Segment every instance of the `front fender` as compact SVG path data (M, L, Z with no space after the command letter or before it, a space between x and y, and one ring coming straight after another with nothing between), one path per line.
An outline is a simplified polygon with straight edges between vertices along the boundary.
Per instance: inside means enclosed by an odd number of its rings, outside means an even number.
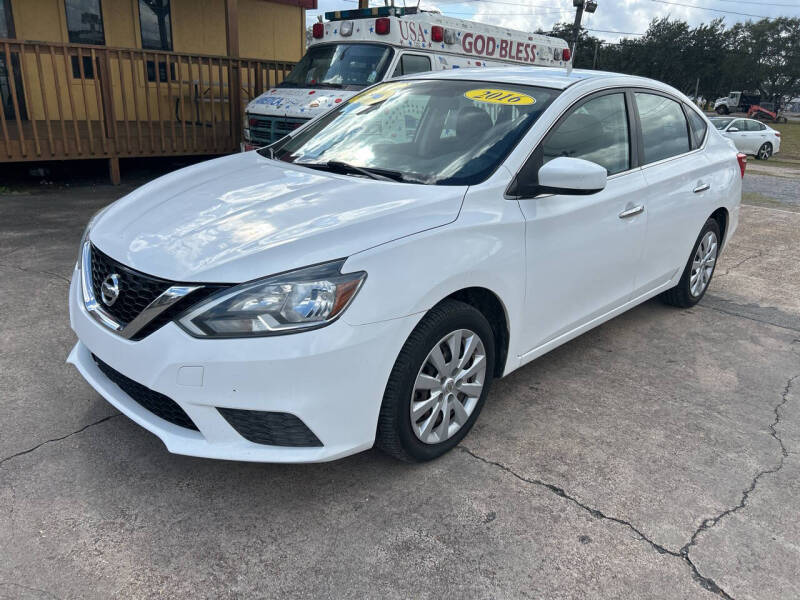
M447 225L425 231L352 255L346 262L344 271L364 270L369 275L362 289L343 317L351 325L361 325L418 314L419 318L434 305L455 292L470 287L486 288L497 296L505 308L510 335L507 372L517 365L516 347L525 289L525 224L517 201L502 198L506 181L501 185L471 188L465 197L462 210L457 220Z

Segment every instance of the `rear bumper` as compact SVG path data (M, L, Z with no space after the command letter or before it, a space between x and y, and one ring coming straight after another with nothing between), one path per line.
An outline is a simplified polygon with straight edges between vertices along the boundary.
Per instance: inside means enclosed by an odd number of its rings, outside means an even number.
M68 358L93 388L124 414L160 438L170 452L210 458L264 462L312 462L332 460L370 448L374 442L377 418L389 373L402 346L418 318L413 316L369 325L351 326L341 319L326 328L292 335L238 340L204 340L192 338L172 322L137 342L123 339L90 318L80 301L75 277L70 288L70 322L79 339ZM321 442L321 446L297 447L265 445L248 441L223 417L218 408L287 413L300 419ZM126 377L175 401L191 419L198 430L178 426L161 418L138 403L103 373L94 360L92 354Z

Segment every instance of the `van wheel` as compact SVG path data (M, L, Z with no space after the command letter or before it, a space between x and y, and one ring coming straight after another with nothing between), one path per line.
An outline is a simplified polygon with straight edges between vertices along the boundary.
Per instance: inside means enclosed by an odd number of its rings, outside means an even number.
M757 155L756 153L756 158L760 160L767 160L771 157L772 153L772 145L767 142L762 145L759 149Z
M410 462L426 461L439 457L454 447L466 436L480 413L492 383L495 355L495 342L490 324L480 311L468 304L453 300L445 300L429 311L412 332L402 349L391 372L381 406L376 435L376 446L396 458Z
M708 219L697 239L679 282L675 287L661 294L662 299L668 304L679 307L686 308L693 306L703 297L713 276L718 255L721 236L719 225L715 219Z

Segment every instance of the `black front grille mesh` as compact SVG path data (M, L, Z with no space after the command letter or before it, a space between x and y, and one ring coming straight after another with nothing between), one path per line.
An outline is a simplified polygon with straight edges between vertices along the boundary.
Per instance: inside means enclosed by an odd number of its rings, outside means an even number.
M199 430L191 419L181 407L169 397L146 387L120 373L94 355L92 355L95 362L104 375L135 401L150 412L163 419L178 426L194 430Z
M91 250L91 271L93 292L97 301L103 308L108 313L123 326L134 320L149 304L170 287L174 285L198 285L196 284L183 284L155 277L127 267L103 253L92 245ZM177 317L180 313L219 290L228 286L221 284L203 284L203 286L191 293L161 313L130 338L134 341L141 340ZM117 274L119 278L119 297L110 307L102 301L101 287L104 280L111 274Z
M113 318L123 325L129 323L137 316L157 297L172 285L170 281L154 277L129 268L107 256L92 245L91 254L92 287L96 299ZM105 305L102 300L101 287L104 280L111 274L118 274L120 292L116 301L110 306Z
M313 432L296 416L288 413L244 410L218 407L218 411L239 434L249 441L260 444L279 446L302 447L319 447L323 445Z

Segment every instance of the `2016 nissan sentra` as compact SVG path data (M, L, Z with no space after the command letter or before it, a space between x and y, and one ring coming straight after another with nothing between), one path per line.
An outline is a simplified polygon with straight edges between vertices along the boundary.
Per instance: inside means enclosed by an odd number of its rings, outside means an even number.
M161 438L171 452L224 459L285 462L327 461L376 446L403 460L428 460L454 448L476 422L493 380L657 294L676 307L693 306L707 291L719 253L737 226L744 160L683 94L661 83L631 76L527 67L440 72L375 85L269 147L198 164L154 180L99 212L87 226L70 290L71 323L79 339L69 358L90 384L120 411Z

